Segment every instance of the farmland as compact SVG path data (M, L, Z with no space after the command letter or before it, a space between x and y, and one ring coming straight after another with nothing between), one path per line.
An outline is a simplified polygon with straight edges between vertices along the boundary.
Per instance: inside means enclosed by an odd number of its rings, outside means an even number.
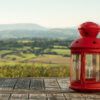
M62 76L67 76L70 75L65 73L69 73L70 59L70 51L68 47L72 41L66 40L62 40L38 39L17 39L13 40L13 39L11 40L6 40L0 41L0 72L0 77L41 77L39 76L44 77L49 76L47 77ZM60 72L60 75L56 74ZM57 73L55 73L56 71Z

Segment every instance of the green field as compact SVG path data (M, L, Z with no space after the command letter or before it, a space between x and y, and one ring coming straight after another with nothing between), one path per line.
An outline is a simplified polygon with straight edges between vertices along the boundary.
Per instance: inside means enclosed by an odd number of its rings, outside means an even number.
M46 77L65 76L69 76L70 57L70 51L68 48L68 44L69 46L70 42L65 40L66 41L58 40L36 40L32 39L30 40L26 39L28 40L18 40L14 41L14 40L1 41L0 44L1 48L0 49L0 77L41 77Z
M68 49L63 49L59 48L61 49L51 49L52 52L55 52L60 55L66 55L66 54L70 55L70 50Z

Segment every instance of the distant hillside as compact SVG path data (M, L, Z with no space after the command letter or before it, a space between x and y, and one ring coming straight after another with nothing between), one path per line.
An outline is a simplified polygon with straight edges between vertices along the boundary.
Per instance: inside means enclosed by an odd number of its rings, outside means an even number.
M52 29L52 31L57 33L58 35L58 33L62 35L64 38L70 38L71 39L80 37L79 33L78 35L78 30L73 28L54 28L56 29ZM66 37L64 37L64 36L65 36Z
M47 28L41 26L36 24L25 24L21 23L23 24L0 24L0 31L5 30L47 30Z
M50 38L65 39L74 39L79 37L78 30L73 28L54 28L52 29L46 28L36 24L7 24L5 25L0 25L0 39L4 39L17 38Z

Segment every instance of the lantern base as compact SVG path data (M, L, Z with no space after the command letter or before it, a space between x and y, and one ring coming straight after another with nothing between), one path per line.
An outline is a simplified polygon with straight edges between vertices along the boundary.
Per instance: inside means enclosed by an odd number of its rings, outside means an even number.
M75 83L73 85L73 83L68 87L78 92L89 92L93 93L94 92L100 92L100 83L91 83L81 84L77 83L79 84Z

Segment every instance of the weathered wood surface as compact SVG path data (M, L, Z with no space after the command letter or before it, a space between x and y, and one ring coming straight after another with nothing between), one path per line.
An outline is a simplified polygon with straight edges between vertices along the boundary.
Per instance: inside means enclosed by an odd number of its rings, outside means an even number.
M68 88L69 84L69 78L0 78L0 100L100 100L100 93L78 93Z

